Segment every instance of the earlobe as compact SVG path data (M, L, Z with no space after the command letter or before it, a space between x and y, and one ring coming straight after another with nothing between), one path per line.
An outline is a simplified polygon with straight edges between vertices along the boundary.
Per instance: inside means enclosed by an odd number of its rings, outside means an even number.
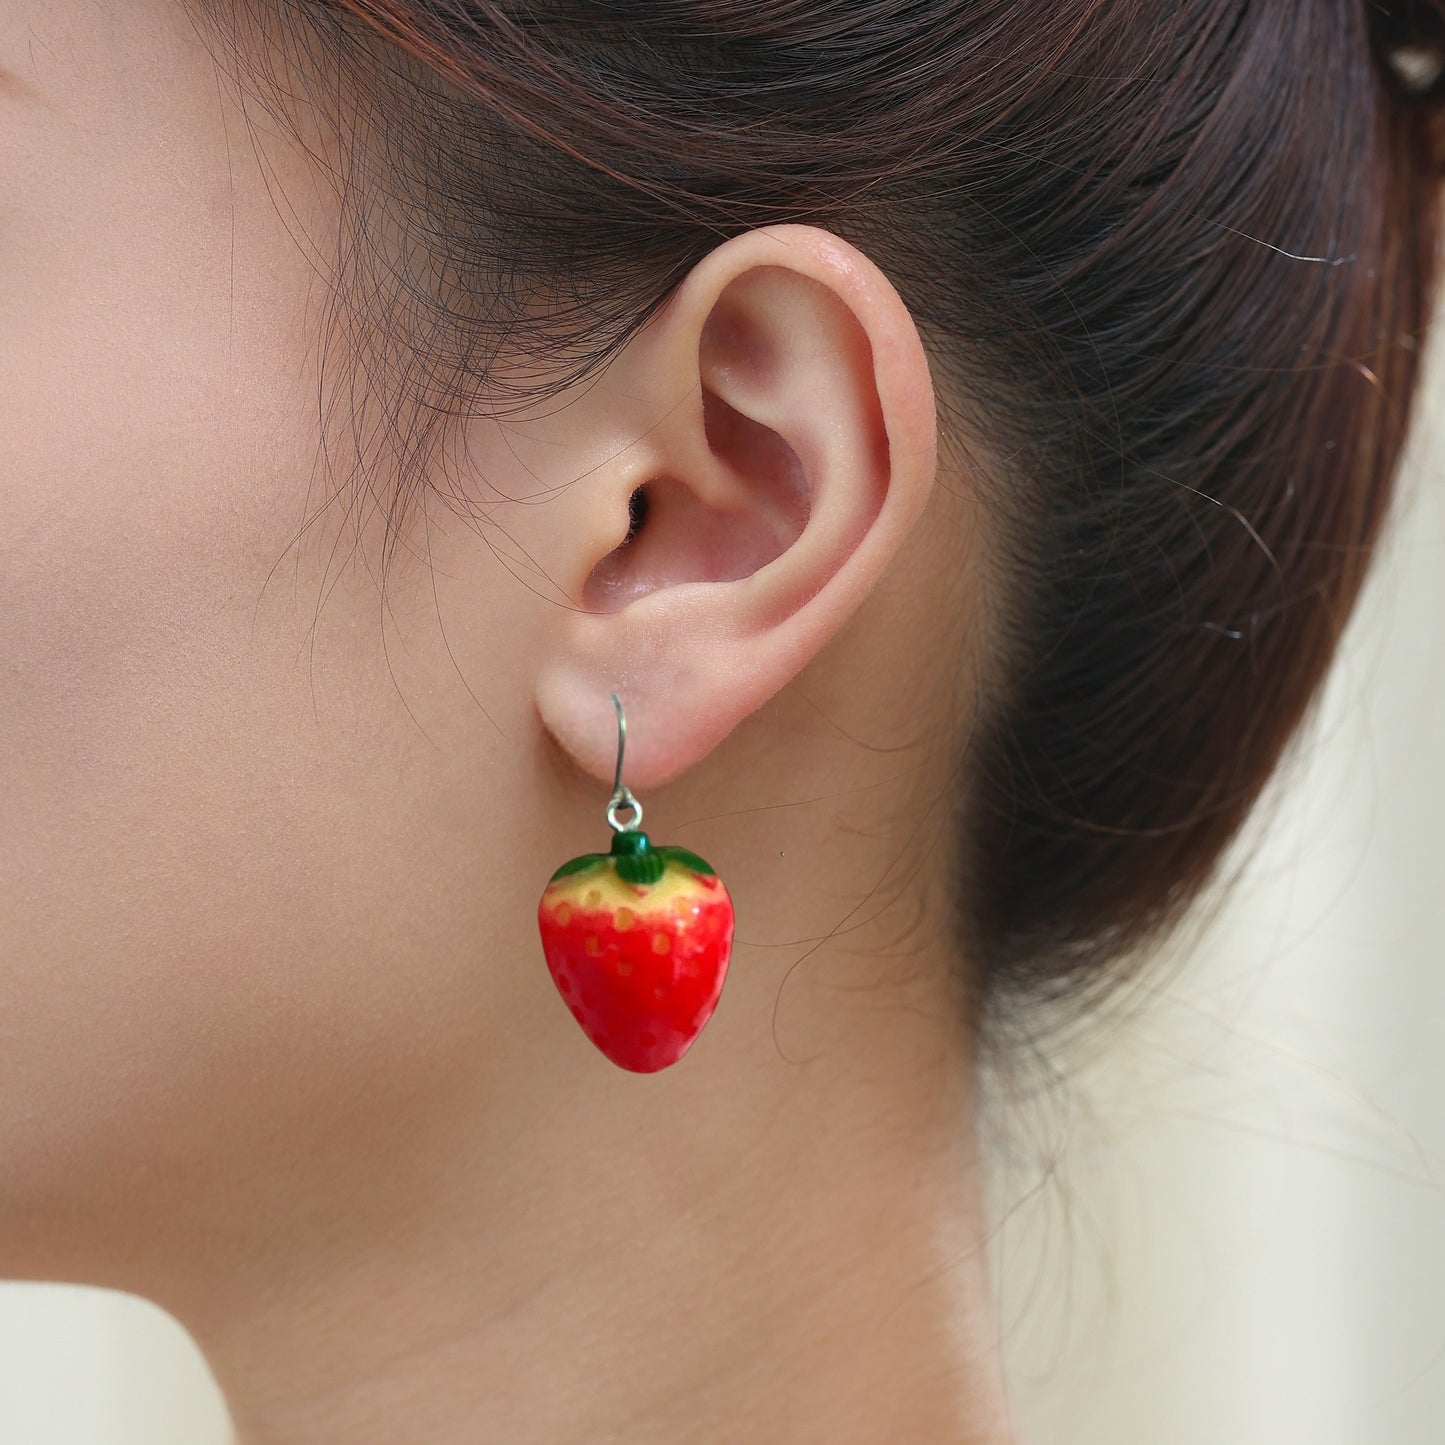
M634 789L655 789L686 771L795 676L843 626L886 571L928 500L936 458L934 397L927 362L914 322L893 287L869 259L831 233L808 226L781 226L734 236L703 259L652 322L615 358L599 385L624 408L649 395L656 411L616 475L590 478L597 507L625 510L610 531L626 538L601 557L578 558L580 606L559 618L555 636L538 664L534 696L542 723L585 772L610 785L616 742L611 690L622 696L628 719L627 779Z

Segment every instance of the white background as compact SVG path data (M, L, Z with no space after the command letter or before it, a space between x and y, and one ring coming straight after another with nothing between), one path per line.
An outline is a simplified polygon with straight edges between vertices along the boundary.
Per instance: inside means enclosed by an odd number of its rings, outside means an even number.
M995 1260L1001 1331L1021 1431L1030 1445L1428 1445L1445 1442L1445 714L1445 373L1434 368L1427 411L1401 477L1404 500L1315 724L1250 838L1252 864L1226 911L1198 945L1165 960L1064 1058L1065 1085L995 1105ZM225 1408L192 1341L167 1314L134 1297L74 1287L0 1284L0 1445L226 1445Z

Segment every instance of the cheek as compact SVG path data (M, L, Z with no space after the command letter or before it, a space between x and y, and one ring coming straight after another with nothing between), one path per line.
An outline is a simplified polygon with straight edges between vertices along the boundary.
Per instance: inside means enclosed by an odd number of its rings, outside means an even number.
M402 987L419 993L409 934L427 909L416 880L393 866L398 852L430 870L431 887L463 884L405 834L407 805L397 774L430 744L414 728L388 674L373 583L338 559L325 576L336 528L321 522L295 550L310 453L275 446L263 466L258 444L284 430L266 397L154 390L147 376L86 376L85 407L96 423L87 442L36 426L23 431L6 487L24 494L19 521L0 545L0 1023L0 1276L9 1250L31 1250L14 1216L78 1201L155 1221L182 1190L237 1194L255 1176L293 1177L276 1162L313 1156L330 1139L360 1128L377 1082L395 1080L426 1021Z
M218 189L207 160L170 149L152 175L144 135L108 153L68 152L65 187L37 160L34 184L12 163L0 274L0 931L0 1252L20 1197L114 1199L118 1181L167 1159L199 1159L220 1140L256 1146L275 1121L327 1110L295 1088L306 1059L335 1078L334 1107L377 1058L367 1047L383 1012L356 976L353 930L378 913L371 947L393 945L410 906L377 871L396 756L367 703L383 694L378 607L366 574L337 586L313 635L322 590L347 563L334 520L325 515L291 548L325 483L314 471L316 387L303 320L313 272L287 235L259 178Z
M257 320L289 310L289 295L238 279L235 307L178 307L164 288L112 278L107 341L74 314L34 329L27 368L0 361L0 630L0 1276L42 1271L51 1277L124 1256L184 1207L271 1222L308 1169L332 1180L401 1156L433 1101L486 1061L489 1040L517 1036L530 1008L555 1026L544 968L511 967L536 942L532 917L548 850L526 843L527 799L477 787L478 774L520 778L508 741L524 731L523 716L487 717L456 676L426 586L396 588L384 617L375 583L375 533L355 539L343 506L320 508L336 484L314 470L316 385L305 340ZM508 816L507 857L489 857L487 819ZM479 628L467 674L482 683L489 641ZM122 334L133 364L115 362ZM510 910L517 937L496 927Z
M22 1194L54 1199L65 1185L104 1199L127 1161L155 1158L246 1079L246 1042L267 1034L284 1039L289 979L277 969L288 926L286 891L275 888L281 861L259 862L261 838L283 840L295 876L313 827L302 814L315 773L274 742L293 686L284 660L296 655L274 632L251 633L266 576L298 526L307 462L300 447L276 443L288 410L305 415L305 397L279 398L268 381L253 389L246 378L294 374L296 359L199 307L183 316L171 293L129 257L125 266L84 265L43 320L9 306L11 330L23 320L23 347L0 347L0 659L0 1179L0 1222ZM157 236L154 266L171 261L194 297L199 277ZM24 310L44 304L30 277Z
M371 1168L418 1134L419 1092L445 1092L530 1036L531 1013L567 1034L539 956L533 912L550 851L526 836L533 800L514 740L526 735L526 697L492 670L498 647L484 623L518 595L508 568L466 590L478 624L443 640L427 584L379 603L374 531L357 540L347 517L348 454L330 475L317 468L318 326L329 298L293 234L335 235L327 197L295 170L267 185L234 112L222 132L209 60L188 79L166 58L164 85L111 82L104 56L65 98L66 123L31 151L0 146L0 1276L43 1257L46 1220L84 1216L88 1230L157 1227L197 1193L266 1219L257 1190L294 1187L298 1169Z

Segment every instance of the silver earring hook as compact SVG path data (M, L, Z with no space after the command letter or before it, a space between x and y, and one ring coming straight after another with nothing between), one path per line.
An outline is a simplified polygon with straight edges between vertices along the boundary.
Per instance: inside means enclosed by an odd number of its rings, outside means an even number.
M607 821L617 832L639 828L642 817L642 807L622 780L622 771L626 732L626 723L622 703L614 691L610 695L618 719L618 750L613 794L606 811ZM618 821L615 815L617 810L623 807L631 809L634 815L630 822L625 824Z

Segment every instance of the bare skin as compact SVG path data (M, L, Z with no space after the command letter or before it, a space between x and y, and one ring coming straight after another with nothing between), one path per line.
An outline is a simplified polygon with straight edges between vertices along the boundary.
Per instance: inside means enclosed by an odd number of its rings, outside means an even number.
M475 509L426 504L380 598L376 512L349 512L319 477L314 328L324 295L314 256L334 232L334 199L304 153L273 132L254 136L176 0L20 0L0 13L0 610L7 629L0 706L0 1276L106 1284L154 1299L193 1332L227 1395L240 1445L818 1442L1011 1443L993 1327L974 1136L973 1050L948 989L960 961L947 930L950 807L984 634L978 563L987 545L966 473L940 470L930 369L907 311L869 257L809 226L755 231L720 244L597 383L509 425L471 422L447 479ZM737 941L721 1005L683 1062L653 1077L617 1070L583 1037L545 972L534 915L545 878L567 857L607 847L616 689L628 708L627 776L654 839L695 848L724 875L737 906ZM627 547L628 496L646 483L655 505Z

